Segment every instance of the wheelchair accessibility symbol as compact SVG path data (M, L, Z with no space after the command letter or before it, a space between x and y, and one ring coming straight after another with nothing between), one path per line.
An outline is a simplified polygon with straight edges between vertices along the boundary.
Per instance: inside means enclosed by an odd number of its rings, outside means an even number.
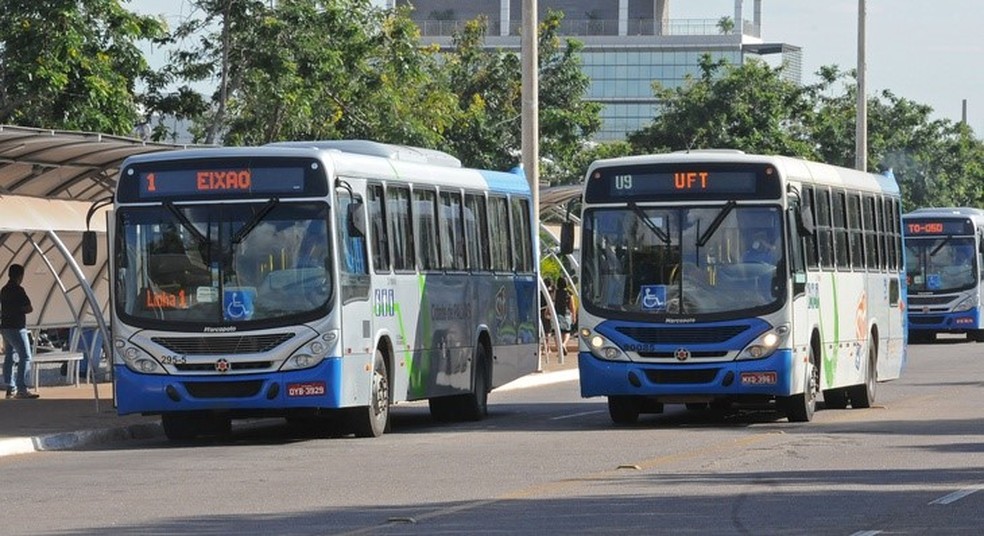
M256 292L254 288L240 287L225 287L223 294L223 315L225 320L234 321L250 320L254 313L254 301Z
M666 311L666 285L643 285L641 288L641 306L643 310L652 311Z

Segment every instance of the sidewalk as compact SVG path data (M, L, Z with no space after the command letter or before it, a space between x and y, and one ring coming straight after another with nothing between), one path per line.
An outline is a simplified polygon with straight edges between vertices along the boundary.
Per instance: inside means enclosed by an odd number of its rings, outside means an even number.
M98 409L92 384L70 385L50 385L53 375L43 375L40 389L34 389L41 397L33 400L3 399L0 394L0 457L49 450L65 450L100 444L163 435L159 416L130 415L118 416L112 400L112 386L109 382L98 383ZM555 351L543 361L542 371L529 374L529 378L568 375L577 368L577 353L572 347L561 364Z

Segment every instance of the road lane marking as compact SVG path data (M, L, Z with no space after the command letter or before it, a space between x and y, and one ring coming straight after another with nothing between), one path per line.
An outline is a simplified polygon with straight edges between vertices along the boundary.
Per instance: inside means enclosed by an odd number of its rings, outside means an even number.
M578 368L545 373L533 373L519 378L498 388L494 389L495 393L525 388L577 380L579 376Z
M979 484L949 494L929 502L928 505L945 505L950 504L968 496L984 488L984 484Z
M852 534L849 536L874 536L878 534L880 534L884 531L878 530L868 530L866 531L859 531Z
M595 410L591 411L588 411L565 415L550 418L549 420L561 420L589 415L601 413L605 413L605 410Z

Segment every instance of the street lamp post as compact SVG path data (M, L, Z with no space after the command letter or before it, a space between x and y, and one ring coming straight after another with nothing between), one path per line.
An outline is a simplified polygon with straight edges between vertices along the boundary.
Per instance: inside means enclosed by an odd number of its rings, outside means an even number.
M866 78L865 39L866 0L859 0L858 11L858 48L857 71L857 101L856 134L856 170L867 171L867 109L865 76Z

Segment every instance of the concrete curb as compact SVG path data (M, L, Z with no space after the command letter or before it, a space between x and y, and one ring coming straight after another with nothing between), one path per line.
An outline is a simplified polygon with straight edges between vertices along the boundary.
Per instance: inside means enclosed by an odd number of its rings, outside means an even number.
M21 437L0 439L0 457L46 451L75 450L100 445L123 442L129 440L150 439L164 436L163 429L160 422L97 429L55 433L31 437ZM495 389L494 392L502 392L575 380L579 377L577 368L551 372L535 373L528 375Z
M163 429L159 423L147 423L121 427L58 433L32 437L12 438L0 440L0 457L12 455L23 454L45 451L72 450L98 445L138 439L148 439L163 436Z

